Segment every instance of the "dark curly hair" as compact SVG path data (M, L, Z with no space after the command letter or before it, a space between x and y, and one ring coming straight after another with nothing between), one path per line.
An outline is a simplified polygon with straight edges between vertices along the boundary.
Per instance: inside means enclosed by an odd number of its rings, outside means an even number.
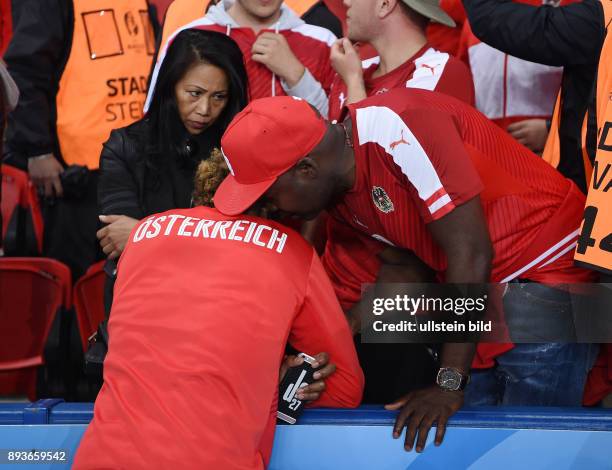
M213 199L216 191L221 183L229 173L229 170L221 151L216 147L211 153L209 158L200 163L196 172L194 184L193 203L194 206L202 205L210 207L214 207Z

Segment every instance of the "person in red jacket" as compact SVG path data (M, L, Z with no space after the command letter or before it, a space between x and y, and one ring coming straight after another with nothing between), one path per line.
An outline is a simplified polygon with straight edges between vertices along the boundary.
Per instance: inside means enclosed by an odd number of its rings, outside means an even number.
M205 2L190 0L180 0L170 6L165 22L162 42L157 62L153 71L151 89L153 90L157 75L169 44L180 31L187 28L211 29L226 34L236 42L242 51L249 80L250 97L254 99L271 96L284 95L298 96L307 100L326 116L328 111L328 96L334 73L329 61L330 47L337 38L325 28L307 24L280 0L265 2L258 0L224 0L210 7L204 16L203 9Z
M572 334L573 320L570 295L545 285L593 281L593 273L573 266L572 252L578 236L584 197L575 185L471 107L446 95L413 89L396 89L349 106L350 119L341 124L326 123L305 101L279 97L254 101L237 115L222 138L222 148L232 173L220 185L213 203L223 214L239 214L261 200L290 216L311 219L324 209L339 221L388 245L412 251L421 261L434 270L439 281L464 284L503 283L508 285L503 304L506 321L522 333L533 333L533 339L554 329L560 333L554 343L520 344L497 358L498 365L480 376L467 388L479 395L473 399L520 405L580 405L587 370L593 365L595 349L590 344L560 343ZM406 449L412 449L418 431L417 451L423 449L431 424L437 420L436 443L442 442L447 418L465 402L463 392L476 348L474 343L446 343L442 346L437 384L410 393L388 407L401 410L393 433L396 438L407 424ZM293 140L302 135L309 136L309 147L278 148L277 143L290 135ZM442 377L453 376L451 388ZM551 303L559 316L550 316Z
M314 377L318 381L325 378L325 392L317 382L298 392L300 399L314 399L313 407L356 407L360 402L364 383L347 322L316 253L298 233L273 221L249 215L225 216L212 208L201 206L189 209L177 209L145 218L133 231L120 260L109 327L110 344L104 367L104 384L96 400L93 419L82 440L74 461L74 469L106 468L167 469L178 465L182 469L263 469L269 461L275 428L278 394L279 372L287 341L296 349L312 355L326 350L336 369L329 363ZM315 356L321 366L325 365L327 354ZM200 178L210 185L210 178Z

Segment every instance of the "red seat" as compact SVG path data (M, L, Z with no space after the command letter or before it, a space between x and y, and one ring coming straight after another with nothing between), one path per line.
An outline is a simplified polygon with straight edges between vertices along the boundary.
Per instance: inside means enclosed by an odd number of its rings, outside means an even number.
M5 252L17 251L16 255L25 254L35 254L42 253L43 235L43 220L35 188L29 180L28 174L8 165L1 165L2 183L1 213L2 219L2 239ZM20 211L26 214L26 219L20 222Z
M37 367L43 364L43 351L55 316L61 307L70 308L71 275L68 267L55 260L44 258L0 258L0 329L2 336L0 343L0 395L26 394L30 400L36 400L36 375Z
M100 322L105 319L104 300L104 288L106 275L103 268L105 261L103 260L93 265L89 268L84 276L79 279L74 288L74 294L73 298L78 322L80 335L84 351L87 349L88 339L97 329Z

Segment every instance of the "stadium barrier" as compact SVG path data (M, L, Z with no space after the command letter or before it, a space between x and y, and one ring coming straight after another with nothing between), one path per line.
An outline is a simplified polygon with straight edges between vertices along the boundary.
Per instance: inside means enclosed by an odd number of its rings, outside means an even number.
M433 431L422 454L404 452L402 440L392 440L391 431L396 413L383 410L380 406L364 406L355 410L317 409L306 410L297 425L281 425L277 427L274 450L269 469L273 470L378 469L494 469L584 469L595 470L612 468L612 410L581 408L517 408L513 407L465 408L451 418L444 443L439 447L433 446ZM93 403L65 403L61 400L46 399L33 403L0 403L0 468L6 468L6 450L40 451L61 450L67 454L65 463L18 464L17 469L52 470L68 469L84 431L93 414Z

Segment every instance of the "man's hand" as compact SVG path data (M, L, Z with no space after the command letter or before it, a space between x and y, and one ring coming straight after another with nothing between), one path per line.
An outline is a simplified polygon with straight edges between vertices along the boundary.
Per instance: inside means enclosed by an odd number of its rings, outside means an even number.
M284 36L283 35L270 32L264 32L258 36L252 48L252 59L264 65L271 71L284 80L289 87L294 87L301 79L306 69L292 51Z
M544 119L529 119L511 124L507 130L517 141L528 148L535 153L541 153L545 146L549 131Z
M332 66L340 76L347 87L347 103L353 103L366 98L367 96L363 78L363 73L361 60L356 50L349 39L345 38L340 38L332 46L330 54L330 59Z
M399 438L403 428L407 426L405 441L405 449L408 451L412 450L418 430L418 438L416 444L416 452L423 452L430 428L437 420L437 426L434 445L439 446L443 440L448 419L463 405L464 397L463 391L444 391L436 385L409 393L395 402L384 407L388 410L396 410L401 409L394 426L393 435L395 439Z
M362 79L363 73L361 60L356 49L353 46L350 40L346 38L340 38L334 42L331 48L330 55L330 61L334 70L338 73L345 83L353 79L359 78Z
M336 367L333 363L329 363L329 355L325 351L314 356L315 362L311 365L314 369L321 367L314 375L315 382L299 389L296 394L296 399L304 401L312 401L317 400L325 389L325 380L335 372ZM281 366L280 372L279 383L283 379L286 373L289 368L298 366L303 363L303 358L291 355L286 357Z
M99 215L100 221L108 225L99 230L96 235L99 240L102 250L110 260L118 258L124 249L132 229L140 222L136 219L121 215Z
M62 166L53 154L46 154L34 157L28 159L28 172L31 180L38 189L40 194L44 194L45 197L61 197L63 194L63 190L59 176L64 170Z

